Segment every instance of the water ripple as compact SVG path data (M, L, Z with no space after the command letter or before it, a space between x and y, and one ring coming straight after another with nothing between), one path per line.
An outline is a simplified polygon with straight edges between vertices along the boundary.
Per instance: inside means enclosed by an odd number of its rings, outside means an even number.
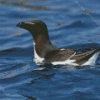
M100 74L100 56L98 59L95 66L91 66L77 67L67 65L65 66L52 66L49 64L41 66L36 65L33 61L34 54L34 50L32 37L30 33L24 29L16 28L16 25L21 21L28 21L36 19L42 20L46 23L49 30L49 34L51 42L56 46L62 48L67 48L79 50L83 52L96 48L100 48L100 32L99 23L100 11L99 0L86 0L82 1L78 0L73 1L73 0L68 1L66 0L35 0L31 1L27 0L19 0L15 1L9 0L0 0L0 38L0 76L0 99L3 100L52 100L82 100L89 100L87 99L96 100L100 100L100 84L99 80Z

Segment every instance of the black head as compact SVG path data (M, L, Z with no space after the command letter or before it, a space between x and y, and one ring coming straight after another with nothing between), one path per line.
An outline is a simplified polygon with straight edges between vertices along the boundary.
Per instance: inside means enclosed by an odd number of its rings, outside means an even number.
M17 27L23 28L31 32L32 36L35 37L41 34L48 35L47 28L46 24L43 22L39 20L33 20L29 22L21 22L17 24Z

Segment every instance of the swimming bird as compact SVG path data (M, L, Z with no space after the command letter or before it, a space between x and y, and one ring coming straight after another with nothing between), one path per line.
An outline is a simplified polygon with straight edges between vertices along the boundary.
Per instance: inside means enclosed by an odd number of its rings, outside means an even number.
M51 42L49 38L47 26L43 21L37 20L31 20L33 21L25 22L21 22L17 24L17 27L23 28L29 31L32 35L34 42L34 61L39 65L49 62L54 65L67 65L67 64L76 66L93 65L94 65L99 55L100 51L100 49L95 49L88 51L84 53L81 52L77 50L69 49L61 49L57 47L54 46Z

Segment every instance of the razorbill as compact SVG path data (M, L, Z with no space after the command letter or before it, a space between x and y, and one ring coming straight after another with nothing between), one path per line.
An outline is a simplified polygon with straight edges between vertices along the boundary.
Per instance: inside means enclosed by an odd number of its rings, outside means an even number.
M18 23L17 27L23 28L29 31L32 35L34 42L34 60L38 65L43 64L49 62L54 65L65 65L67 64L77 66L90 65L94 65L96 60L97 60L98 57L100 52L100 48L98 49L94 49L87 52L83 53L79 51L71 49L61 49L56 47L51 43L49 38L48 33L47 25L43 22L39 20L32 20L34 21L26 22L22 22Z

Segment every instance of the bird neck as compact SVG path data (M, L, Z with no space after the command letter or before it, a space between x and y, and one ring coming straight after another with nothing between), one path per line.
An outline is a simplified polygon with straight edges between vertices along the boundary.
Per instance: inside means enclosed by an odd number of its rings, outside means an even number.
M37 37L33 38L34 40L34 47L35 51L38 55L39 57L44 58L48 55L46 54L52 54L52 52L56 52L60 50L61 49L59 49L53 45L50 41L48 36L41 34L43 35L38 35Z

